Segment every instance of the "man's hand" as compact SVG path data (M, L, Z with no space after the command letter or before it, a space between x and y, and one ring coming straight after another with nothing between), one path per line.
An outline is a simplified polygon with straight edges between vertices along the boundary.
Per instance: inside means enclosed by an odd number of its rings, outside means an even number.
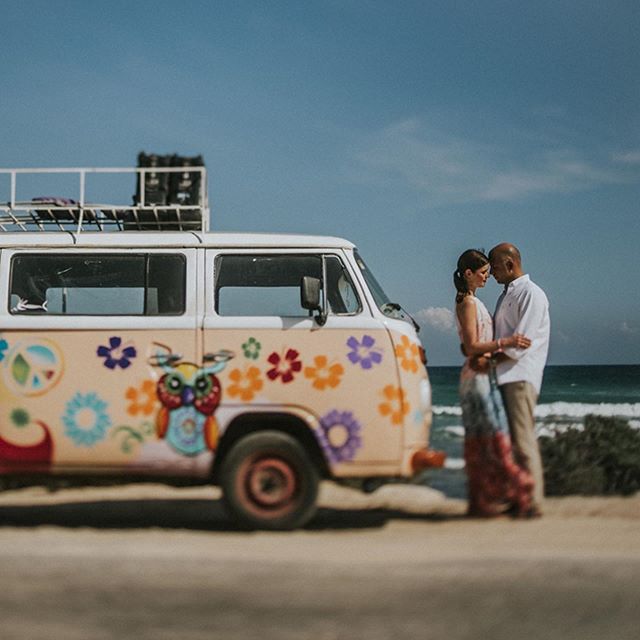
M472 370L478 373L486 373L489 371L490 363L490 359L485 356L475 356L470 359L469 363Z
M494 363L497 364L504 362L510 359L507 355L502 352L499 352L494 354L492 358Z

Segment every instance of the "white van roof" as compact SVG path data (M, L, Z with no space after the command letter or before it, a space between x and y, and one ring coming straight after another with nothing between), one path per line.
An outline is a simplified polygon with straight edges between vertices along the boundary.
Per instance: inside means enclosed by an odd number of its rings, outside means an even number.
M339 248L352 249L356 246L351 242L340 237L298 234L245 233L181 232L154 231L144 232L83 232L78 234L70 232L34 232L0 232L0 247L40 248L65 246L114 248L119 247L144 247L149 248L172 247L186 247L259 248Z

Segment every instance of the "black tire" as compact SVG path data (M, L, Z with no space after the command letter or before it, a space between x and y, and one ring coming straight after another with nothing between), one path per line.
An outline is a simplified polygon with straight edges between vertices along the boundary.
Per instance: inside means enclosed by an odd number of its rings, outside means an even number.
M220 484L226 506L241 525L253 529L286 530L302 527L315 514L319 483L318 471L303 446L293 437L279 431L260 431L240 439L227 454L222 462L220 473Z

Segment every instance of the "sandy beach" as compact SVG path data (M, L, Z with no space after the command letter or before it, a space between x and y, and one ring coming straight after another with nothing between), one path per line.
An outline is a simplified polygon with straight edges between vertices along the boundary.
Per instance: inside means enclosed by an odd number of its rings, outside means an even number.
M228 638L475 638L491 634L492 638L531 637L560 638L635 638L640 617L636 599L640 584L640 497L548 499L545 518L529 521L465 519L465 503L424 487L389 484L367 495L326 482L322 487L319 513L305 530L285 533L240 532L226 516L215 487L177 489L151 484L106 488L66 489L52 494L38 487L0 493L0 559L4 586L0 593L0 628L3 640L18 638Z

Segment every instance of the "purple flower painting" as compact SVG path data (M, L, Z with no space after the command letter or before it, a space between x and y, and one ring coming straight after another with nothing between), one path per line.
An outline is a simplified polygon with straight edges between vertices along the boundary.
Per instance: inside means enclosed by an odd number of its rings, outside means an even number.
M352 412L333 410L321 418L318 434L320 443L329 461L337 463L351 461L355 456L357 451L363 444L360 436L361 426L354 416Z
M352 336L348 339L346 344L351 350L347 355L348 359L354 364L359 364L361 368L367 370L378 364L382 361L382 349L375 346L375 338L365 334L360 342L356 337Z

